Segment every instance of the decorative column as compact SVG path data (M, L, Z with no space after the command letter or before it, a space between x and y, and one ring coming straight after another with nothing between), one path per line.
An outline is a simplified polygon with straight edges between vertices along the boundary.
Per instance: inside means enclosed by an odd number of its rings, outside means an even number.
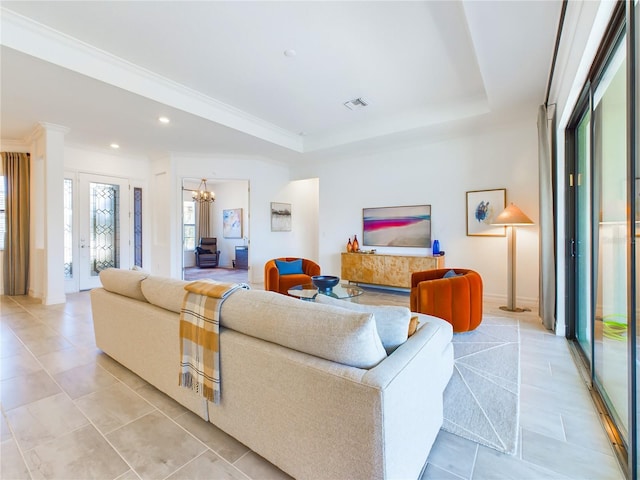
M64 136L70 130L62 126L40 122L29 139L32 145L31 163L31 203L32 207L31 224L29 295L40 299L44 305L66 303L64 288L64 212L63 208L64 160Z

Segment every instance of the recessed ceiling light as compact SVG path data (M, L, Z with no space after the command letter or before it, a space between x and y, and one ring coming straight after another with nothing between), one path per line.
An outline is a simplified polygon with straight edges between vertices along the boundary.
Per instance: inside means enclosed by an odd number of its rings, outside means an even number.
M170 119L168 117L164 116L161 116L158 118L159 122L166 124L170 123Z
M288 57L295 57L297 54L296 50L292 49L288 49L284 51L284 55Z
M110 147L114 149L118 149L120 148L119 144L115 143L112 143L111 142Z

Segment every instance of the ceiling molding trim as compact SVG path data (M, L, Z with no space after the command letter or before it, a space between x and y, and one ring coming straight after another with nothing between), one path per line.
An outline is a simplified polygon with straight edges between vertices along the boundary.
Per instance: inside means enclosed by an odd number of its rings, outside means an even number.
M39 139L46 133L50 131L55 132L61 133L65 136L70 130L70 128L64 126L46 122L39 122L35 126L31 133L27 136L26 141L30 143Z
M136 94L248 134L277 145L299 152L303 152L303 140L296 134L157 74L18 14L4 7L0 7L0 24L2 31L0 44L24 53Z
M26 140L16 139L0 139L0 151L5 152L19 152L26 153L30 151L30 144Z

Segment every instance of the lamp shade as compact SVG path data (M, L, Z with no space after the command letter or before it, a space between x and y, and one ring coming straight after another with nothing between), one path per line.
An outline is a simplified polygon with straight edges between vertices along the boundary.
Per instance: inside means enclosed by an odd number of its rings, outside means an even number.
M512 203L506 207L504 211L494 218L491 224L495 226L515 226L532 225L534 222L516 206Z

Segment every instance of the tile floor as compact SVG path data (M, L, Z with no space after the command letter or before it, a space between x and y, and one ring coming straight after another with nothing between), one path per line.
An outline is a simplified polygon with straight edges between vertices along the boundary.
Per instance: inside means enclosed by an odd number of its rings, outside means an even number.
M98 350L94 343L88 292L68 295L65 305L45 306L27 297L0 297L0 390L2 414L0 418L0 479L177 479L181 478L278 479L289 477L225 433L194 415ZM622 474L588 392L570 355L566 341L545 331L532 313L519 314L521 337L521 362L520 439L517 455L510 456L442 431L431 452L421 479L623 479ZM359 299L361 303L408 305L408 294L370 290ZM485 313L509 316L490 304L485 304Z

